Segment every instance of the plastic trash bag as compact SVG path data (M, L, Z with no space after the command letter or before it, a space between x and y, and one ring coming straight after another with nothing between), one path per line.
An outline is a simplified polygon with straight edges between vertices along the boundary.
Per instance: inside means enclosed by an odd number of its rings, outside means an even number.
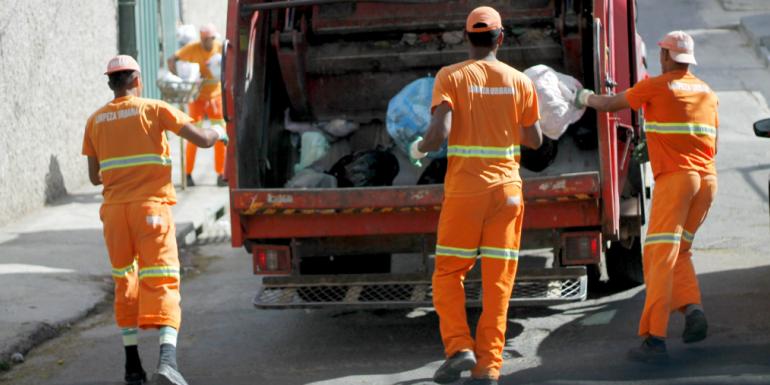
M221 78L221 73L222 69L221 65L222 59L222 55L218 53L212 56L206 63L206 65L212 75L213 79L218 80Z
M303 133L301 137L300 160L294 167L295 174L296 173L312 165L317 161L325 156L329 149L329 143L323 133L311 131Z
M199 35L198 30L195 25L189 24L177 26L176 32L176 36L179 46L182 47L198 39Z
M415 80L406 86L390 100L387 111L386 122L387 131L399 149L405 154L409 155L409 145L419 136L424 136L427 131L431 116L431 103L434 80L431 76ZM428 158L441 158L446 157L446 142L440 151L428 153Z
M285 185L286 188L337 188L337 180L334 176L313 170L314 169L307 168L296 173Z
M540 116L540 126L544 135L551 139L556 140L564 133L569 125L578 121L585 112L585 108L579 110L573 105L574 96L578 90L583 88L579 81L571 76L559 73L544 65L536 65L523 71L534 83L538 98Z
M201 77L199 64L185 61L176 61L176 73L182 80L187 81L198 81Z
M398 159L392 154L386 151L374 150L362 151L351 155L347 155L340 159L331 169L329 173L337 178L338 187L391 186L399 170L399 166Z

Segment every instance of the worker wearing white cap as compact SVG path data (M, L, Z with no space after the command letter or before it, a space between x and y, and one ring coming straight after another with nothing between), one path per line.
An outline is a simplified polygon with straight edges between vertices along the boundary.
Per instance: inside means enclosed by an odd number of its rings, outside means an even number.
M103 222L105 242L111 262L115 296L114 305L116 322L121 329L126 357L124 378L127 385L138 385L146 381L146 375L142 367L137 348L138 329L160 329L160 356L155 384L187 384L177 370L176 351L177 331L181 323L180 292L180 269L174 225L170 206L177 202L171 178L171 161L165 131L170 131L201 147L209 147L226 138L224 130L201 130L190 124L192 118L164 102L141 98L142 84L139 65L131 56L119 55L110 60L105 74L109 77L109 86L114 93L114 99L99 109L88 119L81 152L88 157L88 173L93 185L104 185L100 217Z
M641 346L629 351L629 359L648 362L658 362L667 360L666 338L670 313L677 311L684 313L686 322L682 338L686 344L706 339L708 327L701 301L699 285L691 259L691 249L696 231L705 219L716 194L717 184L715 161L718 133L717 97L708 84L694 76L688 66L696 64L693 37L682 31L672 31L659 42L662 75L641 81L625 92L611 96L599 96L588 90L580 90L576 96L576 105L612 112L625 108L639 109L644 107L645 127L648 151L655 182L649 225L643 247L644 278L647 288L645 306L641 317L638 334L645 339Z

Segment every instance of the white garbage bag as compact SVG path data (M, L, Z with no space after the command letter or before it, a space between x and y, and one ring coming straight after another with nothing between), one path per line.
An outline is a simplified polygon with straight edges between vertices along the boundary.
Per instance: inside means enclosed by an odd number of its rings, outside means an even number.
M534 83L538 98L540 116L541 114L540 126L544 135L553 140L557 140L566 130L569 125L579 120L585 112L585 108L581 109L576 108L573 103L574 96L578 90L583 88L580 82L571 76L559 73L545 65L536 65L523 71Z
M222 55L218 53L214 55L207 61L206 65L211 73L214 79L219 80L221 77L221 73L222 69L221 65L222 59Z
M195 25L189 24L178 26L176 30L176 36L179 46L182 47L198 39L198 30Z
M200 67L198 63L194 63L180 60L176 62L176 73L182 80L191 82L199 80L201 78L200 71Z
M294 167L295 174L296 173L314 164L315 162L324 157L329 150L330 145L323 133L315 131L309 131L303 133L301 137L300 160Z

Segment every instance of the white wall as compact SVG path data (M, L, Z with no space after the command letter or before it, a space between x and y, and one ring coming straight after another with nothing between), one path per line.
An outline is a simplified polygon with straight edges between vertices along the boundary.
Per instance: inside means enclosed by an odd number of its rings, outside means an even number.
M66 193L66 189L75 189L88 182L86 160L81 154L82 135L86 119L96 109L112 98L103 74L107 60L117 52L116 0L17 0L2 2L0 9L0 128L0 226Z
M192 24L199 28L202 24L213 23L217 28L221 38L224 38L227 18L227 12L228 0L182 0L182 17L185 24Z

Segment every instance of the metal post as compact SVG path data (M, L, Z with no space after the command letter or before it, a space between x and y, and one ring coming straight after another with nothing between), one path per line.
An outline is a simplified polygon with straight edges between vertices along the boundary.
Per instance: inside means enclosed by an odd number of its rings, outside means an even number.
M135 19L136 7L136 0L118 0L118 29L119 33L118 46L119 53L129 55L135 58L138 58L138 52L136 36L136 23Z

